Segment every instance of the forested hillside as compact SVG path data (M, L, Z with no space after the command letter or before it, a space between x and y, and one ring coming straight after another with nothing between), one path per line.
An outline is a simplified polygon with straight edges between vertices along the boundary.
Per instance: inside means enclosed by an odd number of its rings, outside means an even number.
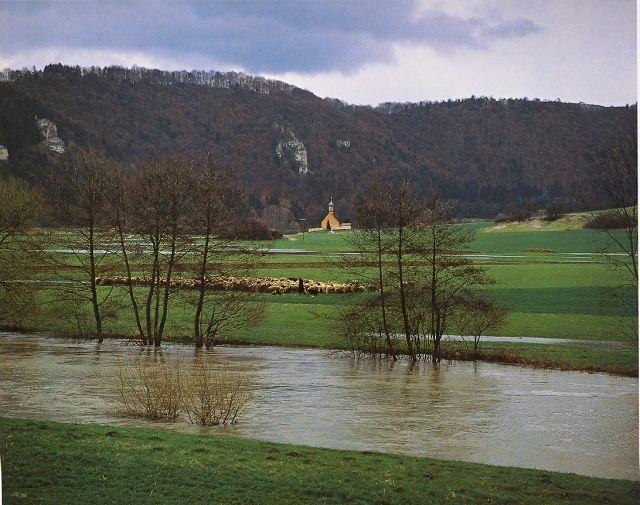
M321 97L284 83L234 73L174 72L116 67L84 69L51 64L42 71L6 71L0 84L0 144L7 147L10 159L0 162L0 170L39 183L60 156L41 148L35 117L52 119L69 150L77 146L101 148L109 156L133 166L145 158L172 153L196 155L209 150L223 165L232 166L250 194L250 203L259 212L273 211L297 219L304 217L311 223L320 218L331 195L335 198L337 214L343 219L350 217L352 200L359 187L374 174L408 178L420 193L438 192L442 197L457 200L460 214L491 217L524 206L542 208L557 200L575 208L575 191L581 187L581 174L591 155L623 137L636 138L636 107L607 107L521 99L499 100L473 97L467 100L416 104L383 104L375 108L353 106Z

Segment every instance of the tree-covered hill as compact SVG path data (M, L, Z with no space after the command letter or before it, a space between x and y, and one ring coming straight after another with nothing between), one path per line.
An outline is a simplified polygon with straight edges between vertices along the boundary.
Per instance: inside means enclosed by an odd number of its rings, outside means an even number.
M50 64L42 71L5 71L0 86L0 144L8 147L9 161L0 161L0 170L38 182L57 158L40 147L34 121L36 116L53 120L67 146L95 147L132 166L144 158L170 153L197 155L208 150L224 165L232 166L250 193L252 205L260 212L273 205L294 218L306 217L311 224L320 218L331 195L340 218L349 217L353 195L374 174L408 178L420 193L438 192L442 197L458 200L461 214L490 216L526 205L540 209L559 199L571 205L590 156L622 137L636 138L636 106L606 107L522 99L497 100L481 97L447 102L410 104L383 104L375 108L353 106L334 100L322 99L309 92L284 83L235 73L199 72L167 72L137 68L82 68Z

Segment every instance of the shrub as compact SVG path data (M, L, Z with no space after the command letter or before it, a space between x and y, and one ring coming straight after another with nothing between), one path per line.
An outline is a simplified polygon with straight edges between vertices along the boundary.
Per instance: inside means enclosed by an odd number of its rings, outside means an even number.
M240 376L217 370L208 362L205 355L201 355L192 363L187 363L181 358L162 362L155 357L146 356L136 360L120 361L117 365L117 381L121 411L131 416L155 420L176 420L184 417L194 424L205 425L235 424L250 402L251 394L244 379Z
M280 230L274 229L270 229L271 237L272 240L275 240L283 238L284 234Z
M496 223L500 223L507 222L507 215L503 213L499 213L494 219L495 224Z
M191 422L201 425L235 424L239 415L245 410L251 399L251 395L242 376L229 374L213 368L202 356L192 367L185 396L185 410Z
M631 216L622 214L614 211L610 211L598 215L585 224L585 228L600 229L619 229L638 226L637 224Z
M269 240L273 239L271 231L265 222L259 217L250 216L220 231L220 238L228 239L247 240Z
M179 418L183 410L183 374L181 364L179 360L171 364L156 361L154 357L147 356L138 360L129 362L123 361L117 364L117 378L119 398L122 411L128 415L155 420L163 419L172 420Z
M545 221L554 221L558 219L562 216L564 206L559 202L554 202L545 209L543 215L542 219Z
M524 209L518 209L507 215L503 213L498 214L494 220L495 223L510 222L523 222L531 218L532 214L531 210L522 208Z

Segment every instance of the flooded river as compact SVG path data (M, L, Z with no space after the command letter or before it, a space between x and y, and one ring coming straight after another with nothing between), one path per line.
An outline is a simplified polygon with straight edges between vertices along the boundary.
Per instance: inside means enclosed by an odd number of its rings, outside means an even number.
M487 363L451 363L435 368L428 363L412 367L407 363L386 364L329 356L324 351L267 347L221 347L210 352L210 357L222 367L248 373L255 387L253 406L238 425L208 430L257 439L327 447L389 452L502 465L538 468L613 478L638 479L638 380L597 374L540 370ZM94 343L48 338L43 336L0 333L0 415L4 416L127 425L146 425L144 421L123 418L116 415L114 370L119 357L147 351L112 340L99 347ZM193 355L192 348L170 345L161 351L165 357ZM203 430L184 423L160 424L163 428L197 431Z

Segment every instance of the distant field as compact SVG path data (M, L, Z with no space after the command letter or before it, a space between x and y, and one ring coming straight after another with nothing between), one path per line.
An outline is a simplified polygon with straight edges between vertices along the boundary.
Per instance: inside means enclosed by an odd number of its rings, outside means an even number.
M348 237L348 232L323 232L301 233L284 237L268 244L269 248L282 249L296 249L329 253L351 251L352 247L348 245L346 238Z
M521 254L534 249L552 249L556 254L567 253L591 253L617 251L616 247L605 233L581 229L557 231L496 231L492 228L480 228L477 233L476 238L470 247L473 251L485 253L502 253Z
M532 221L517 223L496 224L490 221L477 221L461 225L476 233L475 239L469 246L470 251L482 253L504 253L521 254L530 249L551 249L558 253L583 253L607 251L617 251L616 247L605 233L595 230L581 228L584 218L567 218L552 222ZM269 247L281 249L299 249L323 253L347 252L352 250L347 241L348 232L316 232L304 234L304 242L301 234L286 236L282 239L270 243ZM613 232L622 238L623 231ZM585 216L574 214L570 216Z

